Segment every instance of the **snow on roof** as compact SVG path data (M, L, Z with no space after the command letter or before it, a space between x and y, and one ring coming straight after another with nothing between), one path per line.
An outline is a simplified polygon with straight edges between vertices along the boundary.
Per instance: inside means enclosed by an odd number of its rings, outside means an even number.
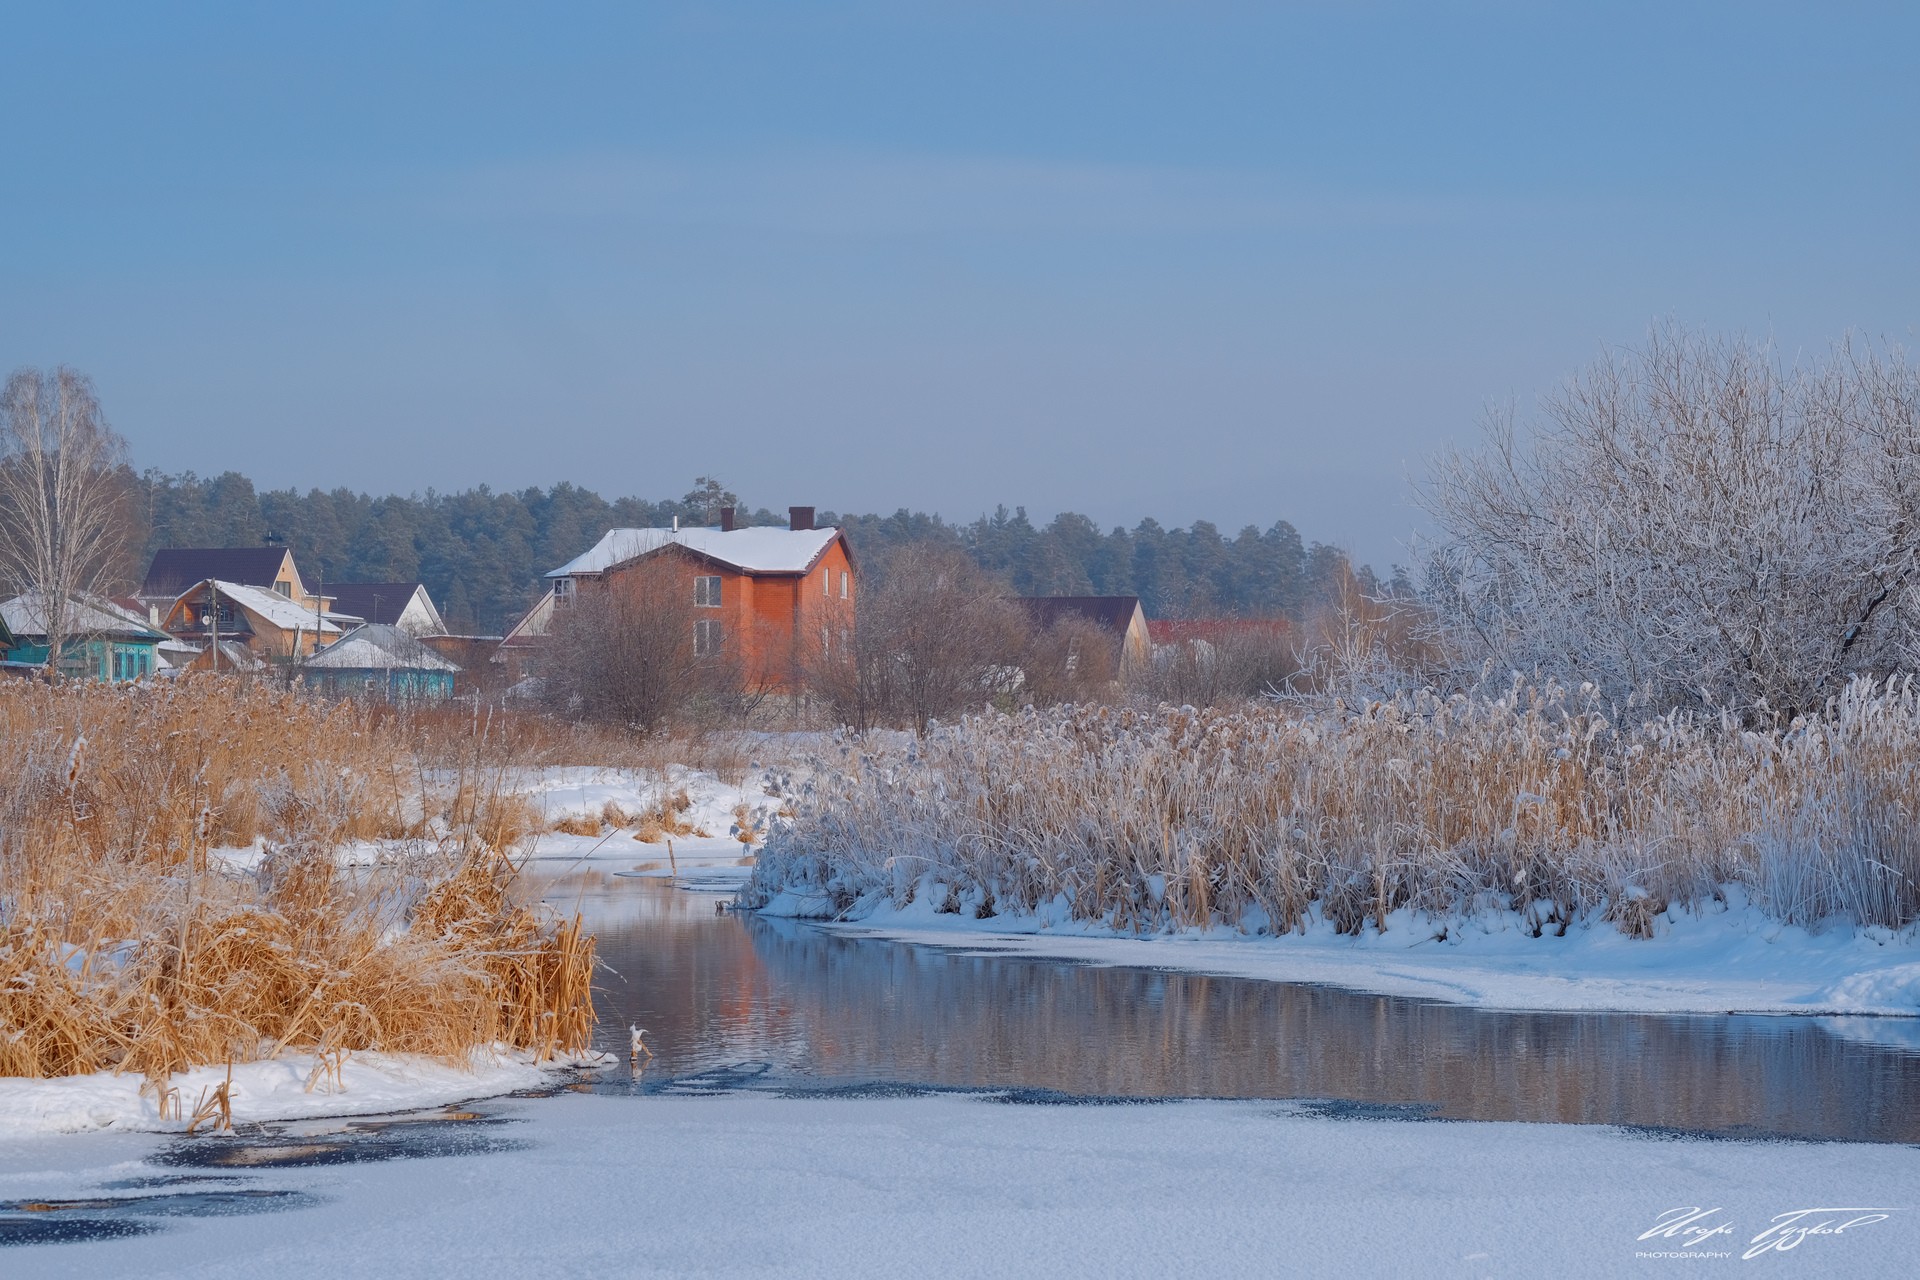
M461 670L457 665L441 657L418 640L390 624L368 624L358 628L309 658L304 665L310 668L357 670L404 669L455 672Z
M70 600L67 606L67 631L78 634L115 635L155 638L162 634L140 617L106 599L82 596ZM0 619L4 619L7 629L17 636L46 636L46 610L39 591L29 591L0 604Z
M835 528L798 530L775 527L752 527L725 531L715 528L655 529L610 529L593 548L544 576L553 578L599 573L610 567L674 544L747 572L770 573L804 573L840 533Z
M215 579L213 584L220 596L286 631L299 629L321 633L339 633L342 629L324 616L317 620L314 611L270 590ZM205 588L203 582L181 594L191 595Z

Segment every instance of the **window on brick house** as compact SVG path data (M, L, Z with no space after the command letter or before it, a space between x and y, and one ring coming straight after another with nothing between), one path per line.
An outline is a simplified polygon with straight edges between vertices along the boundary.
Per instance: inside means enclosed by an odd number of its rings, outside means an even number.
M700 619L694 623L694 651L696 656L714 656L720 654L723 641L723 625L718 619Z
M850 574L845 571L841 571L839 576L840 584L840 598L845 599L850 598Z
M720 607L722 603L722 579L718 576L697 576L694 580L695 591L694 602L699 607Z

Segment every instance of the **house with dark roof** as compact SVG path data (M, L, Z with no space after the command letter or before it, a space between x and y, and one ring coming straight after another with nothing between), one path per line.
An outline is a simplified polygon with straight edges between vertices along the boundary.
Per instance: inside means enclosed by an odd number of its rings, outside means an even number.
M1108 635L1114 644L1121 670L1126 670L1151 660L1152 644L1147 620L1138 597L1129 596L1065 596L1019 597L1015 599L1037 631L1047 631L1067 619L1085 620Z
M163 548L156 552L137 596L142 603L167 608L187 589L212 579L265 590L310 607L312 601L288 548L275 546L227 548Z
M395 626L414 637L446 634L445 623L422 582L328 583L327 588L335 612L360 618L367 623Z
M733 508L721 508L719 527L610 529L592 548L545 575L553 588L550 598L509 635L503 649L526 642L537 625L541 632L583 592L617 589L642 564L666 566L693 609L688 640L695 656L731 656L757 686L776 692L793 692L806 668L835 649L835 638L851 635L857 591L857 568L839 528L815 528L813 507L791 507L788 527L735 527Z

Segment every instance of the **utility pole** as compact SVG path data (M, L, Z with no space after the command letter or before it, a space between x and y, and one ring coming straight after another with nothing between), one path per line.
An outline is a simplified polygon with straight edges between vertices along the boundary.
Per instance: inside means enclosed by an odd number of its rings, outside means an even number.
M206 616L210 630L211 642L211 669L217 674L219 670L220 656L220 647L218 623L218 597L216 580L208 579L208 604Z

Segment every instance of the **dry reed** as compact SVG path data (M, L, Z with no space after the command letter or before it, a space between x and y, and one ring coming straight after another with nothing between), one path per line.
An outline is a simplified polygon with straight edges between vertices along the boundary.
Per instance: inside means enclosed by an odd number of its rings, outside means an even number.
M517 749L510 733L474 719L417 724L356 703L330 703L231 679L200 677L148 689L11 684L0 689L0 735L10 767L0 783L0 1075L47 1077L108 1069L146 1074L165 1105L167 1075L191 1066L266 1057L290 1048L315 1054L336 1073L346 1054L365 1048L464 1059L476 1047L503 1044L546 1056L585 1048L591 1036L593 941L574 921L551 921L517 898L510 844L529 827L524 803L502 794L496 780ZM376 866L343 872L335 855L344 842L387 841ZM263 842L258 869L241 872L213 850Z
M914 744L845 738L838 769L828 765L768 845L742 900L758 907L783 890L816 896L838 913L884 894L898 905L932 892L938 909L988 916L1064 900L1075 918L1144 930L1225 924L1278 933L1305 927L1316 914L1346 933L1387 927L1389 913L1408 907L1440 919L1516 909L1536 932L1599 919L1644 937L1667 906L1696 907L1741 884L1759 907L1783 922L1812 925L1835 919L1900 929L1920 918L1920 687L1856 681L1821 714L1772 732L1748 731L1732 720L1677 713L1635 725L1614 725L1591 696L1515 683L1503 698L1412 693L1362 706L1273 704L1230 710L1084 708L965 719Z

